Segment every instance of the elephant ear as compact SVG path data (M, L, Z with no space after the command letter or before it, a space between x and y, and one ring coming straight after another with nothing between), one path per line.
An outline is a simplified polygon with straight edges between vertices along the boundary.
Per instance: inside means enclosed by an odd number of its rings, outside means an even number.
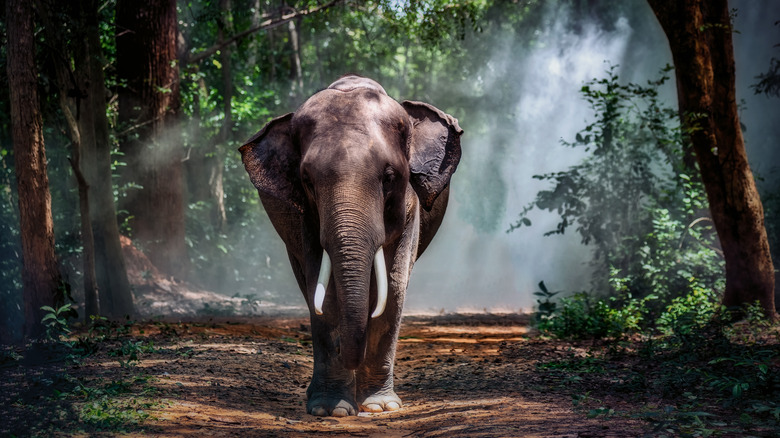
M429 212L439 195L448 185L461 157L460 137L464 131L459 127L457 119L426 103L405 100L402 104L413 121L409 144L410 182L425 209Z
M291 121L293 114L289 113L271 120L257 133L239 148L245 168L262 199L272 197L302 214L304 210L304 193L299 174L300 154L294 146L291 136Z

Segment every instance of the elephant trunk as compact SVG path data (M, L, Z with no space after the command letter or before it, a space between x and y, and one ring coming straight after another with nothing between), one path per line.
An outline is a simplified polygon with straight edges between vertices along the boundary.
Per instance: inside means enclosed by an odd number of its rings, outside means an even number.
M337 299L341 312L339 325L341 354L344 365L347 369L356 369L365 356L366 334L368 322L369 296L371 265L372 257L360 248L342 247L335 250L334 259L334 278L336 282Z
M337 215L323 217L322 237L324 250L330 257L336 294L336 299L340 313L339 327L340 351L343 364L348 369L356 369L364 359L365 354L368 322L370 318L369 307L372 268L378 252L384 260L381 248L381 234L372 223L364 208L352 205L342 205L330 211L338 211ZM378 303L374 313L381 312L385 305ZM318 298L315 293L315 312ZM377 284L381 286L382 281L378 279ZM384 292L385 297L387 289L385 285ZM384 282L386 286L386 273Z

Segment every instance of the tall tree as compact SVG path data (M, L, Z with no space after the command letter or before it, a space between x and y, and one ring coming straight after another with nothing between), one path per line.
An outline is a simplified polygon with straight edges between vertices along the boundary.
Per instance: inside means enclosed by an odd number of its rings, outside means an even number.
M118 122L126 130L120 141L120 150L124 153L126 162L123 179L127 183L139 184L140 188L129 192L123 204L130 216L135 241L141 245L152 262L165 273L186 278L189 264L185 242L184 195L182 167L182 142L178 119L180 106L179 79L177 56L176 0L153 0L141 2L133 0L117 0L116 15L117 76L120 82Z
M112 174L111 144L108 119L106 113L107 97L104 72L105 61L100 40L99 10L101 2L97 0L80 0L80 5L85 23L85 39L87 46L85 63L88 70L87 94L91 104L93 121L94 141L85 145L85 153L91 160L87 175L91 196L90 211L96 251L96 277L101 299L102 313L115 319L134 313L133 300L121 246L114 192L115 185Z
M726 288L723 300L724 305L733 306L759 301L767 316L775 317L774 288L774 273L764 221L763 209L748 161L738 115L735 88L735 67L732 38L732 28L727 0L648 0L669 41L673 57L677 82L679 110L694 150L708 197L712 216L724 253L726 264Z
M61 280L54 250L54 234L46 159L37 87L37 71L34 56L35 52L34 41L32 3L26 0L7 0L6 11L8 39L7 54L15 167L18 189L23 265L22 272L25 302L25 336L38 337L43 333L41 305L57 306L64 304L64 295L61 291Z
M99 1L86 0L71 4L46 0L38 0L39 10L44 23L59 94L60 106L68 124L72 144L74 170L79 181L79 194L83 212L82 236L85 262L92 258L94 263L85 263L85 290L87 315L98 314L96 301L91 300L89 272L95 272L95 286L100 295L101 314L117 319L133 313L133 301L120 243L111 169L111 148L106 110L107 101L105 88L104 63L99 32Z

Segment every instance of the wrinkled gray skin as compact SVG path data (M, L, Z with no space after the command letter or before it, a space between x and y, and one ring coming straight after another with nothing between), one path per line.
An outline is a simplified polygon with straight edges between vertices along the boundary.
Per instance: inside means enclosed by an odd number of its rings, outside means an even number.
M393 387L393 367L403 304L412 265L432 239L442 221L448 199L450 178L460 160L460 129L456 119L427 104L407 101L400 104L388 96L378 82L349 74L311 97L294 113L275 118L240 148L245 167L277 232L285 243L294 274L310 309L314 356L313 378L307 392L307 412L317 416L353 416L359 411L379 412L399 409L402 404ZM383 246L389 286L386 311L375 319L370 316L377 302L377 287L372 265L375 252ZM324 248L330 256L333 269L320 316L315 313L313 299Z

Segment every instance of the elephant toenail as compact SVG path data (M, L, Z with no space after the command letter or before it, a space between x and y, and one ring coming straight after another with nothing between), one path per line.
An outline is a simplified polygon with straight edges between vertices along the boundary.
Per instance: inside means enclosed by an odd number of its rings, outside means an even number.
M385 410L390 411L392 411L400 409L400 405L398 403L394 402L390 402L385 405Z
M324 407L320 406L316 406L311 409L311 415L318 416L328 416L327 411Z
M363 411L375 413L383 411L382 407L378 404L372 403L369 404L361 406Z
M345 417L349 415L349 413L347 409L340 407L338 407L333 410L332 415L332 416L337 417Z

